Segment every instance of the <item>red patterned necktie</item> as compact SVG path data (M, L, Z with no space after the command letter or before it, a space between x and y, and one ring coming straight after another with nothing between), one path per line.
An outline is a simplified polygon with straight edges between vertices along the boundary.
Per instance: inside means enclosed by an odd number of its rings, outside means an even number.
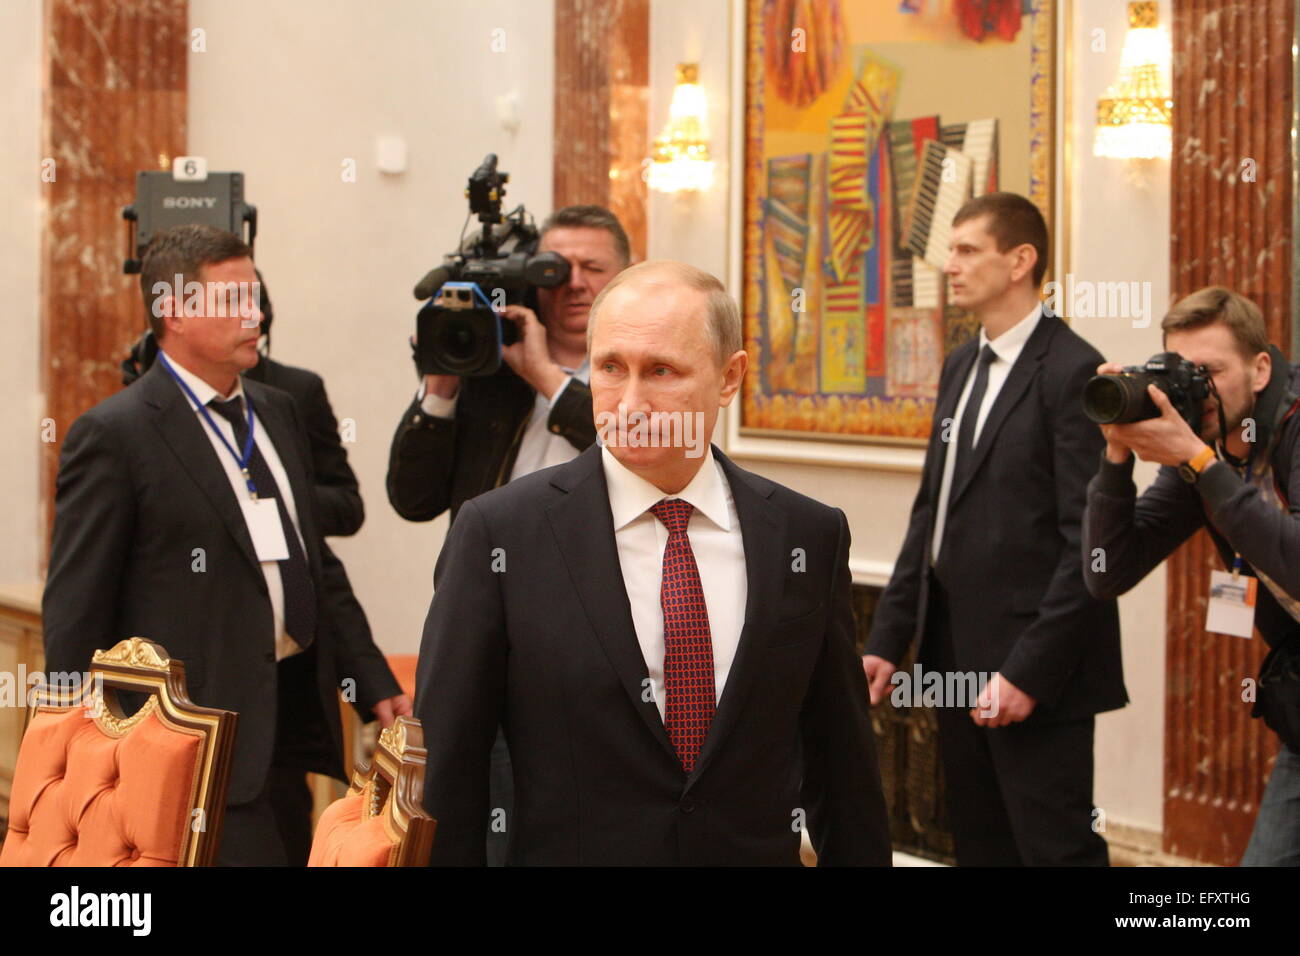
M687 533L687 527L694 509L690 503L680 499L664 499L649 509L668 530L669 536L664 550L661 589L665 649L663 669L666 696L665 709L666 730L685 771L691 772L705 740L715 709L714 667L708 613L698 569Z

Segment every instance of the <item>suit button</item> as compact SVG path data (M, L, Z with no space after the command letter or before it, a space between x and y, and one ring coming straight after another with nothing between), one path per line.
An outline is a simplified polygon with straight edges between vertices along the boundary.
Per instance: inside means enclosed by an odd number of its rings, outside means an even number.
M558 425L551 425L550 429L552 433L559 434L561 431L561 427Z
M266 662L271 663L275 663L276 659L275 651L267 651L265 654L265 658Z
M680 807L684 813L693 813L696 808L696 804L693 800L687 799L681 802Z

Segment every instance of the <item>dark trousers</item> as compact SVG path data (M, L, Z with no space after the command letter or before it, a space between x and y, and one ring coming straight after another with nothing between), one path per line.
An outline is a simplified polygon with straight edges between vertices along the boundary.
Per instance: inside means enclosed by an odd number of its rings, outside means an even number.
M513 778L508 748L503 732L500 728L491 753L489 784L490 812L486 837L486 863L492 867L502 867L506 864L509 830L513 823Z
M939 708L937 712L942 767L958 866L1108 866L1107 844L1094 828L1093 783L1094 717L1044 722L1034 719L998 728L978 727L969 716L973 705ZM925 668L946 673L956 669L949 612L940 587L932 580L922 658Z
M292 866L305 867L310 853L312 796L306 782L306 771L273 765L269 772L264 790L253 802L226 807L221 843L216 862L218 866Z
M282 660L278 666L278 695L276 741L273 760L261 793L252 802L226 807L217 866L306 866L311 850L313 797L305 779L308 772L318 772L336 762L328 758L333 745L321 712L319 694L316 688L316 648L313 644L307 651Z

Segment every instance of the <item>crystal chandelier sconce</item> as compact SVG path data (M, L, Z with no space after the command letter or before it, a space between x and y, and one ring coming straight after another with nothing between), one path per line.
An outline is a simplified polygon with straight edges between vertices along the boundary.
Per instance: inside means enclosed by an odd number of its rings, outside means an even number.
M707 105L705 94L698 81L698 65L691 63L677 65L675 86L670 106L668 121L659 137L655 138L647 179L650 188L669 193L707 190L713 182L714 163L710 160L706 119Z
M1170 91L1170 70L1171 48L1168 32L1158 24L1157 3L1152 0L1128 4L1129 26L1122 51L1119 77L1098 103L1097 124L1093 153L1097 156L1125 159L1166 159L1170 156L1173 102Z

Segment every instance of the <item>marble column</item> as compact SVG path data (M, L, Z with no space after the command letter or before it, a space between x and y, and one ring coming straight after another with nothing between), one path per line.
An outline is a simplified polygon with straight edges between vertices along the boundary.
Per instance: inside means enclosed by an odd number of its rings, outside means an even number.
M634 257L644 259L646 248L646 185L641 176L642 162L650 153L648 122L649 44L649 0L555 0L555 54L554 209L573 204L595 204L607 206L618 216L630 238Z
M1252 298L1264 311L1271 340L1287 352L1290 346L1292 211L1292 141L1294 3L1290 0L1180 0L1173 4L1173 151L1171 169L1171 290L1176 299L1209 284L1223 284ZM1256 678L1265 649L1261 639L1248 640L1204 632L1209 573L1222 565L1208 536L1201 531L1170 559L1168 580L1164 851L1210 863L1236 864L1246 844L1277 746L1277 736L1249 716L1250 704L1242 700L1243 681Z
M189 41L186 0L45 0L44 158L53 161L54 181L48 182L42 246L42 379L48 417L53 420L57 441L43 445L43 490L47 521L52 521L54 481L62 438L77 415L122 387L118 365L146 324L137 276L123 275L122 268L127 252L122 208L134 199L136 171L171 167L172 156L183 154L186 142L186 90ZM48 537L43 548L42 565L48 558Z

